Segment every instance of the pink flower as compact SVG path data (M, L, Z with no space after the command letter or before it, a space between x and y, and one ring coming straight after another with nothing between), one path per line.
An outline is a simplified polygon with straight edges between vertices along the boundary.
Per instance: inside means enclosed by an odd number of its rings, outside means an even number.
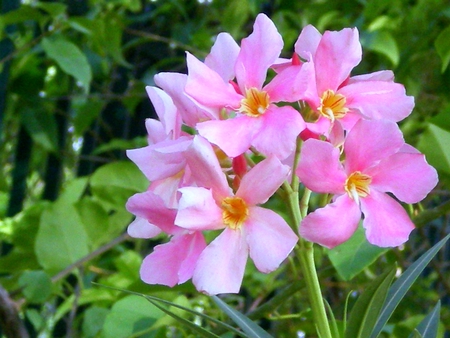
M304 128L304 123L299 113L290 106L278 107L273 104L280 101L296 102L300 94L299 86L306 81L300 78L301 67L291 67L279 73L271 82L264 86L265 81L269 67L276 61L283 47L283 42L281 37L273 23L267 16L260 14L255 21L253 34L242 40L241 48L237 54L235 47L230 55L234 65L234 72L237 83L230 83L230 79L233 74L230 70L231 61L219 63L217 55L208 59L203 63L187 53L187 62L189 73L185 91L201 105L207 107L232 110L231 114L225 112L225 119L202 122L197 125L198 133L218 146L230 157L235 157L243 153L253 146L259 151L266 155L274 155L282 159L286 158L295 148L296 137ZM211 69L221 66L225 69Z
M340 244L349 239L356 229L363 213L364 215L363 223L368 241L376 246L387 247L399 246L407 240L414 226L403 207L387 193L393 194L397 199L406 203L416 203L423 199L437 183L438 178L435 169L427 164L424 156L411 147L405 144L401 132L395 123L381 120L375 121L360 120L349 132L343 146L345 159L344 164L340 162L341 152L329 143L313 139L305 141L301 153L297 174L305 186L315 192L336 195L332 203L309 214L302 220L299 234L306 239L330 248Z
M195 180L200 187L187 187L180 189L182 196L179 203L179 210L174 224L187 229L198 231L224 229L222 233L211 242L199 257L193 276L193 282L197 289L208 294L237 293L241 285L248 255L252 258L258 270L267 273L276 269L292 250L298 238L282 217L273 211L257 206L268 200L287 177L289 168L281 164L277 158L272 156L262 161L244 175L235 194L231 191L210 144L200 137L196 137L191 148L186 155Z
M173 224L176 216L176 209L168 208L163 199L150 190L146 192L133 195L128 201L126 206L128 211L137 216L136 220L128 226L128 232L130 236L140 238L150 238L162 231L172 236L169 242L155 247L152 253L145 257L140 270L141 279L148 284L160 284L172 287L177 284L183 283L192 277L199 256L207 245L201 232L183 229Z
M393 74L389 71L385 71L349 78L351 71L361 60L362 52L357 29L346 28L340 31L326 31L322 36L313 26L308 25L302 31L295 45L295 51L302 58L307 61L304 65L309 64L304 70L309 72L310 82L301 99L306 101L312 110L309 114L315 123L308 123L308 129L320 134L327 134L335 121L339 121L345 130L349 130L359 119L385 119L395 122L402 120L411 113L414 105L413 97L406 96L404 86L393 82Z

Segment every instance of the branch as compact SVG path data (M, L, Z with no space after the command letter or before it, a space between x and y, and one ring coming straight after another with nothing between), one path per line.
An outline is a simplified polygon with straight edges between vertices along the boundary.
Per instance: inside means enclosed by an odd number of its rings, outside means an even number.
M8 338L28 338L29 335L25 327L18 314L17 308L15 303L10 299L9 295L5 289L0 285L0 326L2 330L4 335Z

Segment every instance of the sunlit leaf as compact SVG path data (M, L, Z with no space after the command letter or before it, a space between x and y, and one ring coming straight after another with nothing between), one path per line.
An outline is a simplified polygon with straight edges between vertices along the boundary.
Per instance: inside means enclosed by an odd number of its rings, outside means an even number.
M443 30L438 36L435 41L435 46L436 50L442 61L442 66L441 71L444 72L447 68L450 62L450 26L449 26Z
M429 124L427 128L421 136L418 146L419 150L423 152L426 156L428 162L439 171L446 172L444 173L450 174L450 147L448 146L450 143L450 132L439 127L433 124Z

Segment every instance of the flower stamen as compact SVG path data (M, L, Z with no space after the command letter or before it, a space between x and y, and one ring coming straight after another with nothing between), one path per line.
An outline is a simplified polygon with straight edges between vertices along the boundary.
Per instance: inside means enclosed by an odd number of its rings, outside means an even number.
M349 110L349 109L345 107L346 101L345 96L336 93L332 90L326 90L322 95L321 100L321 106L317 109L322 115L328 118L333 122L337 119L344 117Z
M370 194L370 189L369 187L372 181L371 177L358 171L356 171L349 175L345 183L344 189L348 193L349 197L353 199L359 204L359 199L360 197L364 198Z
M224 224L233 230L239 229L248 217L249 213L248 207L245 201L239 197L236 196L232 197L227 197L222 200L221 207L223 211L222 215Z
M246 89L245 97L241 101L241 105L238 111L252 117L257 117L265 113L268 108L270 104L270 99L268 93L264 91L261 91L256 88L252 87L253 88Z

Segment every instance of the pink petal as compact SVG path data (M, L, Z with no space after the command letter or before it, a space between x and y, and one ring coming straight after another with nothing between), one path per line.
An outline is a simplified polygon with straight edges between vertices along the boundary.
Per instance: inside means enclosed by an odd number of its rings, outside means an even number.
M275 156L271 156L259 163L253 168L242 178L239 189L235 194L245 200L248 205L253 205L265 203L276 191L286 179L289 172L289 167L282 164Z
M261 116L255 119L261 120L261 128L256 130L251 144L260 152L267 156L274 155L282 160L289 156L295 150L297 137L305 128L305 124L299 112L289 106L278 107L272 106Z
M296 102L305 96L305 92L309 89L309 85L311 82L306 75L308 70L302 70L303 66L290 66L278 73L264 89L268 94L271 102L278 102L282 101L291 102Z
M160 89L156 87L147 86L146 89L148 95L162 124L164 126L166 135L173 135L175 139L178 137L181 131L181 123L182 125L181 116L177 112L177 110L172 100L169 95Z
M344 185L347 177L340 163L340 154L339 149L327 142L314 139L308 139L302 146L299 164L296 172L303 184L309 189L315 192L322 193L326 193L339 194L344 193Z
M382 81L393 82L394 80L394 73L390 70L381 70L383 71L379 71L367 74L360 75L354 76L349 78L347 84L358 83L356 82L367 81Z
M169 234L174 234L179 232L182 230L174 225L176 210L167 208L162 198L150 191L136 194L129 198L126 204L126 209L131 213L141 218L145 219L152 224L158 227L165 232Z
M411 153L397 153L383 160L375 167L366 173L372 177L372 181L371 186L382 192L391 192L400 200L407 203L416 203L424 199L429 192L435 187L438 182L438 178L436 170L426 162L424 155Z
M179 194L178 189L183 185L185 173L183 170L182 172L164 179L158 180L151 182L149 189L147 189L151 191L162 198L164 202L167 207L176 209L178 206Z
M356 230L361 217L361 213L356 203L345 194L339 197L332 203L309 214L302 220L299 232L302 237L309 241L317 243L328 248L332 248L348 240Z
M159 245L155 247L153 252L144 259L140 271L141 279L148 284L160 284L172 287L178 284L184 283L187 280L192 277L196 262L200 254L206 245L201 234L185 234L172 237L171 241L165 244Z
M179 208L174 223L180 227L191 230L214 230L224 228L224 226L222 214L223 212L221 208L217 206L216 202L213 197L212 191L208 189L200 187L186 187L179 190L182 194L179 203Z
M135 217L137 218L131 223L129 225L127 229L127 232L131 237L136 238L144 238L146 239L154 237L161 233L161 229L154 225L148 222L148 220L144 218L139 217Z
M185 89L186 93L203 105L210 107L223 108L225 107L233 109L239 108L242 95L237 93L231 84L224 82L221 76L187 52L188 78Z
M201 107L191 98L185 93L185 88L187 81L187 75L185 74L170 72L162 72L155 75L154 78L155 83L167 93L168 93L176 107L178 112L181 116L184 123L189 126L194 127L199 121L203 121L211 119L218 119L219 114L219 109L215 108L207 108Z
M212 295L226 293L238 293L242 282L248 255L248 246L245 240L245 235L240 231L233 230L226 228L218 237L211 242L201 254L194 272L193 279L194 284L198 290L207 294Z
M359 120L349 132L344 145L344 150L346 158L345 167L348 174L357 171L362 171L372 166L378 161L395 153L403 146L404 142L402 134L397 125L393 122L385 120Z
M235 65L240 49L239 45L235 41L231 35L227 33L220 33L217 37L215 42L211 49L210 53L205 60L205 64L220 75L225 83L235 78L234 69Z
M251 207L249 218L245 221L246 234L246 238L249 248L249 254L258 270L265 273L268 273L277 269L282 262L287 257L294 247L298 238L283 218L272 210L256 207Z
M361 207L365 217L363 223L364 228L366 229L366 237L370 243L382 247L395 247L405 243L408 239L411 232L415 227L406 212L400 204L386 194L372 190L369 196L361 199Z
M337 90L342 83L348 78L352 70L361 60L362 52L357 28L346 28L340 31L326 31L323 36L317 48L314 60L316 71L317 90L320 94L329 89L333 90Z
M295 44L295 52L301 57L306 60L310 61L309 55L314 56L321 39L322 39L322 35L315 27L311 25L306 25L302 30Z
M185 158L183 153L191 144L191 138L183 136L175 140L167 140L142 148L127 150L126 154L139 168L144 174L149 181L152 181L167 178L180 172L185 166Z
M152 145L163 141L167 139L168 135L163 125L160 121L153 119L149 118L145 120L145 124L148 135L148 141L149 145Z
M362 82L353 83L339 89L339 93L345 96L347 101L346 106L352 109L357 109L363 115L370 119L386 119L395 122L402 120L410 114L414 106L414 98L410 96L406 96L405 89L403 85L396 83L384 81L360 81Z
M253 32L246 38L241 41L241 50L238 56L235 69L236 73L236 78L242 92L245 92L245 89L253 87L261 89L266 78L268 69L277 59L280 54L283 47L283 40L272 21L265 14L259 14L256 19L253 28Z
M199 186L213 189L214 199L220 200L227 196L229 196L231 191L228 184L226 177L222 170L216 154L211 145L207 140L199 136L195 136L191 146L185 155L189 167L191 171L192 178Z
M243 115L226 120L208 121L197 124L197 129L200 135L207 139L211 143L215 144L225 152L230 157L236 157L247 151L250 147L255 133L261 128L262 120L260 117L249 117L245 115Z

